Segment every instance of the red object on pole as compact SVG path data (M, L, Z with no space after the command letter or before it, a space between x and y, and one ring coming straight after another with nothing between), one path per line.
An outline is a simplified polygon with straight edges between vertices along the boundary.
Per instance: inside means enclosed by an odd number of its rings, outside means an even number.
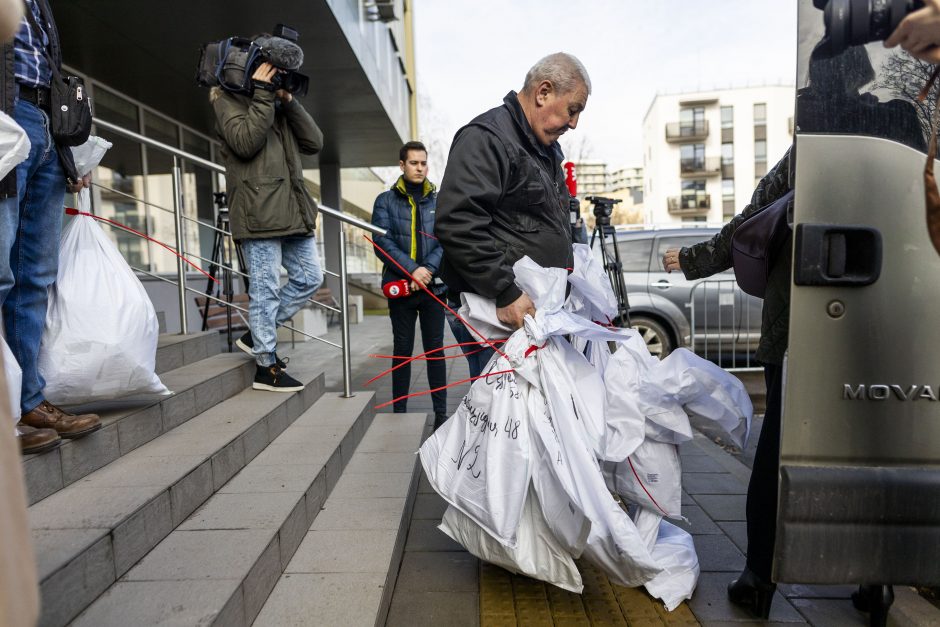
M570 194L573 197L577 196L577 180L574 163L569 161L564 164L565 176L566 184Z

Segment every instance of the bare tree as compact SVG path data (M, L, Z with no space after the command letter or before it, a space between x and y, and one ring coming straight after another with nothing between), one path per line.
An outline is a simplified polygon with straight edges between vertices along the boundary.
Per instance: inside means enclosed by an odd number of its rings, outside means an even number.
M930 79L935 66L917 59L906 53L897 53L888 57L882 65L875 87L889 91L893 96L910 104L916 112L918 120L925 136L929 138L931 126L931 115L934 110L940 90L940 80L934 84L926 98L922 102L918 97L921 91Z
M567 134L561 138L560 143L566 159L571 162L578 163L592 158L594 151L590 141L586 135L580 134L575 136Z

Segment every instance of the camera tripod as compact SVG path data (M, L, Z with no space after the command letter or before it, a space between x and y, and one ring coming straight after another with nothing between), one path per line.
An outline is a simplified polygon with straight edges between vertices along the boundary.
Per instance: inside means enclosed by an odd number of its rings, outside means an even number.
M213 193L217 213L211 259L207 274L212 278L207 279L206 298L202 313L202 331L209 330L209 309L214 302L212 297L232 304L234 296L234 286L231 247L234 246L239 269L244 272L247 268L240 245L228 241L231 234L226 192ZM226 306L226 321L228 349L231 353L233 343L232 334L232 307ZM243 279L246 294L249 286L247 275ZM221 283L216 283L221 268Z
M630 327L629 314L629 305L627 291L622 272L622 264L615 230L611 225L610 218L614 204L622 202L618 199L613 199L595 196L585 198L594 205L593 211L595 218L595 223L590 242L590 246L593 251L594 240L599 238L602 262L617 301L617 317L612 321L614 325L625 328ZM611 242L607 242L608 233L611 237Z

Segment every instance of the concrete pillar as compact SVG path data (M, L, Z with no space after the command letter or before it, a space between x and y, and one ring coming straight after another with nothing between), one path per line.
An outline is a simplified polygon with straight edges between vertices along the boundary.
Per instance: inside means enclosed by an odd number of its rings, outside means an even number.
M322 204L337 210L342 211L341 176L339 163L325 163L321 161L319 165L321 200ZM337 220L325 216L322 220L324 251L324 260L325 268L339 274L340 260L337 242L339 227ZM330 288L336 298L339 298L339 280L335 277L325 276L325 285Z

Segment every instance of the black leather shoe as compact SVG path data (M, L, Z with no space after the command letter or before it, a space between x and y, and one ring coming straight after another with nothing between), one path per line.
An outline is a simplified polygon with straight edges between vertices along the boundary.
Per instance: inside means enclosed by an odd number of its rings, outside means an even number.
M884 627L887 622L888 611L894 600L893 586L887 585L860 585L857 591L852 593L851 598L854 607L861 612L868 612L870 616L869 623L870 627Z
M433 428L435 431L443 425L449 418L448 414L440 413L436 413Z
M731 602L748 609L759 618L768 619L772 601L776 588L774 583L764 581L746 567L739 578L731 582L728 587L728 597Z

